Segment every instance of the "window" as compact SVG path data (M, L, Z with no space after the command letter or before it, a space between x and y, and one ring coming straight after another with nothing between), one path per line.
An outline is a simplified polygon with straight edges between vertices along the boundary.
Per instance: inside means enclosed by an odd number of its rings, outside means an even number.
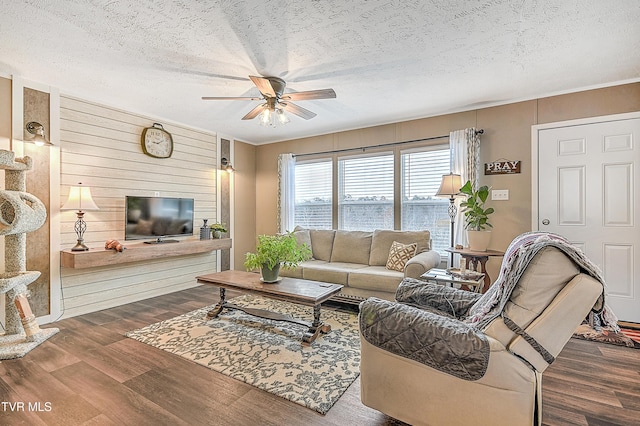
M313 162L298 162L295 167L295 223L300 226L312 229L332 229L332 162L330 159Z
M372 231L376 229L394 229L394 157L392 153L372 156L340 158L338 164L338 228L345 230L355 230Z
M401 165L402 169L401 178L402 195L401 210L401 229L406 230L430 230L434 249L444 256L448 254L443 250L450 246L450 219L448 214L449 200L444 198L436 198L435 194L440 186L442 175L450 172L450 153L448 145L440 145L435 147L423 148L418 151L402 151L401 156Z
M395 152L390 152L298 162L295 167L295 223L306 228L372 231L376 229L395 229L394 215L399 215L400 230L430 230L434 249L444 257L449 254L443 250L450 246L450 219L448 213L449 199L435 197L443 175L450 172L450 154L449 145L445 144ZM337 167L337 181L333 181L334 161ZM394 194L395 184L400 184L400 193ZM395 161L399 159L400 169L395 171ZM399 211L393 202L399 197ZM337 203L332 197L335 188L337 195ZM333 223L333 217L337 217L337 224ZM335 204L337 212L333 210Z

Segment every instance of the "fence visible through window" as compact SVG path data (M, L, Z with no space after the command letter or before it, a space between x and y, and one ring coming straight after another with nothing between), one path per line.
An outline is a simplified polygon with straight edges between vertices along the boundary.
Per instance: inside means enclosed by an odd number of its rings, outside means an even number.
M339 229L350 230L372 231L376 229L394 229L394 161L393 152L371 156L341 158L338 161L338 221Z
M310 229L332 229L332 161L330 159L315 162L299 163L295 165L295 224Z

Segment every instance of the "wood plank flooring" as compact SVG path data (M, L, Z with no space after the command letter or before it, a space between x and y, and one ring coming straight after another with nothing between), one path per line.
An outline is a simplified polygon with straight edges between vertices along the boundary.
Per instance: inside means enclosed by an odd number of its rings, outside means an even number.
M125 337L125 332L216 302L219 294L212 287L202 286L179 292L61 321L55 324L62 331L21 359L0 361L0 425L308 425L399 425L403 424L361 404L358 379L325 416L178 357ZM610 345L571 339L556 361L543 375L543 419L545 425L640 425L640 351Z

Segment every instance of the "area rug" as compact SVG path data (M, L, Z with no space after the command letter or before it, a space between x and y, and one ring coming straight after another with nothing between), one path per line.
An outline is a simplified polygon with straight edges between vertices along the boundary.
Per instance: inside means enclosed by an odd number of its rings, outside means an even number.
M632 348L640 349L640 331L626 328L621 328L620 332L615 332L608 328L603 328L599 331L586 324L582 324L575 330L573 337L577 338L601 343L605 343Z
M225 309L217 318L209 319L205 315L214 306L212 305L126 333L126 336L193 361L204 366L324 414L328 411L359 375L360 345L356 314L322 309L321 319L333 329L327 334L322 334L309 346L302 345L301 340L307 328L301 325L259 318L237 310ZM311 307L249 295L244 295L232 299L232 303L242 306L266 309L311 321L314 315Z

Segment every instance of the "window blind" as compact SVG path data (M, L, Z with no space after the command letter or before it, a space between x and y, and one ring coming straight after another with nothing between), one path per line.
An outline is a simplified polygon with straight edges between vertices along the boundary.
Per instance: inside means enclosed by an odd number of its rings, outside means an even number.
M342 158L338 160L338 229L371 231L377 229L393 229L394 225L394 157L392 152L373 156Z
M439 188L443 174L449 173L450 167L450 153L448 145L441 145L418 151L406 151L401 153L401 183L402 191L401 214L401 226L403 230L430 230L434 250L444 256L448 254L443 250L449 246L450 236L450 219L448 215L449 199L434 197Z
M312 229L332 229L332 160L328 159L314 162L297 162L295 168L295 223L300 226Z

